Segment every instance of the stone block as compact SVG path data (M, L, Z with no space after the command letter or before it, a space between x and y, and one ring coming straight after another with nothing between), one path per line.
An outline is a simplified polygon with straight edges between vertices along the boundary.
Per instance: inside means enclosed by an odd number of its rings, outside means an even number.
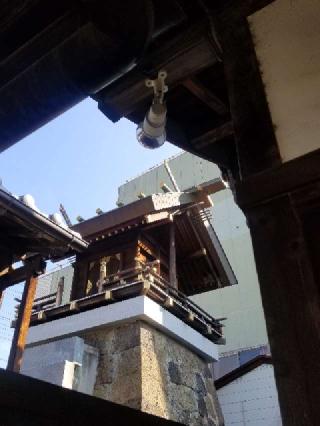
M95 340L100 349L100 356L97 379L95 389L95 395L116 402L123 404L160 416L194 426L214 424L216 426L223 424L223 420L217 414L219 409L210 369L207 364L200 356L178 342L143 321L136 321L123 326L114 327L113 332L100 330L95 331ZM113 375L112 380L105 380L108 376L107 371L111 363L113 367ZM93 343L90 333L84 341ZM106 362L112 358L112 362Z

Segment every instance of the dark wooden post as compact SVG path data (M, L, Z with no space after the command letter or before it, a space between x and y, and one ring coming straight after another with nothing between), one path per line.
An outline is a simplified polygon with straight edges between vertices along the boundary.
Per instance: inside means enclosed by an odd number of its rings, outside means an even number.
M319 291L320 273L320 190L320 150L286 163L279 167L260 174L236 185L237 200L246 215L250 228L266 321L274 365L283 425L318 425L318 404L320 396L320 295Z
M28 332L32 311L32 307L35 295L39 275L44 273L46 265L44 260L39 255L26 262L24 270L27 269L27 275L17 319L7 367L7 369L18 373L20 370L22 358Z
M177 284L176 263L176 252L175 231L175 227L173 219L169 226L169 275L170 285L175 288L177 288Z
M273 359L280 404L284 425L318 425L320 386L320 304L318 287L315 281L303 231L302 224L289 196L287 195L247 210L247 216L251 233L262 298Z
M18 316L16 324L11 348L8 362L7 369L16 372L20 372L21 363L24 349L28 331L32 312L32 306L36 290L38 278L30 274L26 281L19 310Z
M318 262L311 263L312 253L307 246L308 233L306 232L301 213L297 208L293 193L304 184L303 177L309 176L310 180L318 181L311 192L314 198L319 198L319 160L303 166L282 164L277 144L252 40L246 19L241 19L232 25L226 25L219 31L224 52L224 65L235 135L240 179L235 184L234 189L237 202L246 215L251 234L267 327L273 360L283 424L287 426L309 426L319 424L320 372L319 364L320 356L320 312L319 285L315 278L315 264L320 262L317 254ZM311 232L319 238L319 229L314 228ZM318 210L318 218L320 213L319 200L317 200ZM314 163L314 176L310 171Z

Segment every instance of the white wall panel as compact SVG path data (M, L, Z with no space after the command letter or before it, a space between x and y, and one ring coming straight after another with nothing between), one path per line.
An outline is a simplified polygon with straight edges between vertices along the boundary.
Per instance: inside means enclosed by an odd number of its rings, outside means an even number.
M226 426L236 425L243 426L281 426L282 424L277 393L272 365L267 364L259 366L255 369L218 390L218 396L224 416Z
M319 98L320 82L320 0L277 0L248 18L254 40L256 52L260 65L264 84L280 151L283 161L287 161L319 148L320 144L320 102Z

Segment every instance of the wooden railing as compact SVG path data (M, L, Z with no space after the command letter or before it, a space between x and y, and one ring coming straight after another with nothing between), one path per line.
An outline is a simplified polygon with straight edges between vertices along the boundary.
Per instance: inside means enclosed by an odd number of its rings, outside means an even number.
M70 315L77 312L95 308L101 305L136 297L142 294L146 295L158 303L188 324L205 335L210 339L218 343L224 343L221 322L210 315L176 288L173 288L164 278L159 275L155 269L157 262L151 262L146 264L120 271L118 273L111 275L100 284L99 289L96 293L59 306L56 302L57 297L56 293L36 299L33 308L32 323L37 323L41 321L54 319L58 317Z

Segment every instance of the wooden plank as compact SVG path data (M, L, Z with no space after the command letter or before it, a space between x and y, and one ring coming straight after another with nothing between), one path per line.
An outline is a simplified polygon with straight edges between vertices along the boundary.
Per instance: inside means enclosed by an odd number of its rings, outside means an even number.
M32 307L37 285L38 278L29 275L25 284L15 329L10 352L7 369L15 372L19 372L21 365L23 353L25 345L31 317L32 311Z
M298 212L293 204L291 196L285 195L255 207L246 212L251 233L264 310L271 349L282 417L283 425L297 426L314 425L319 424L320 374L319 364L320 354L320 305L319 288L314 275L314 269L310 260L310 251L306 244L306 235ZM309 233L315 233L319 239L319 229L309 229ZM319 264L319 254L317 254L317 264ZM320 207L316 213L319 218Z
M195 149L203 149L217 142L234 135L233 122L229 121L216 128L212 129L200 136L192 140L191 139L191 143Z
M190 91L194 95L208 106L219 115L224 115L228 114L228 110L226 106L211 90L207 88L199 81L194 77L193 78L189 78L183 81L182 85Z
M295 191L305 186L314 182L320 181L320 149L305 155L287 162L282 165L265 171L256 175L249 177L245 181L235 183L235 189L237 201L241 208L246 208L286 193Z
M224 53L223 61L229 97L230 108L235 135L240 176L242 180L250 175L281 164L281 159L265 94L262 80L251 35L247 21L243 19L234 25L219 27L219 34Z

